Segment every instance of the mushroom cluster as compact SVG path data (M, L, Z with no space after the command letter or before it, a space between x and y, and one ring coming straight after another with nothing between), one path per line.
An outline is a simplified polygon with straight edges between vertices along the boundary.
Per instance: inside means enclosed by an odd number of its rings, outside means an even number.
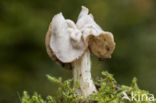
M91 67L90 52L94 54L96 56L100 58L111 58L111 54L113 53L115 46L114 38L111 32L107 32L101 29L101 27L95 22L92 14L89 14L89 10L86 7L82 6L82 9L78 17L78 19L76 23L69 19L65 19L62 13L56 14L53 18L50 24L49 29L46 35L46 46L48 55L57 63L61 65L66 68L70 68L73 70L73 74L74 82L75 84L78 80L80 86L78 90L77 91L78 94L87 97L91 95L91 94L97 92L97 90L93 82L91 75Z

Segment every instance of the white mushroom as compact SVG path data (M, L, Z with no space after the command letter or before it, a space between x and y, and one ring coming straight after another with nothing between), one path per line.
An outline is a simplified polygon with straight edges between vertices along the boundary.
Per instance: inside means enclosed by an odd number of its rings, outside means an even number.
M62 14L62 13L55 15L52 21L52 34L50 44L50 46L53 51L56 55L57 58L64 63L69 63L73 61L78 58L83 54L84 48L83 42L79 42L82 40L78 39L81 37L81 33L80 32L77 28L75 24L70 20L65 20ZM77 44L80 47L76 47Z
M61 13L54 16L50 25L49 28L48 32L46 36L46 45L47 51L50 57L58 63L62 65L64 67L72 67L73 71L74 81L75 84L78 80L80 84L79 90L78 88L77 92L78 94L87 97L91 95L93 93L97 92L97 90L92 80L91 73L91 68L90 51L97 56L103 58L110 58L115 46L113 35L109 32L104 31L98 26L94 20L93 16L90 14L88 14L88 10L86 7L82 7L82 10L79 15L78 20L76 24L72 21L68 19L68 20L65 19Z

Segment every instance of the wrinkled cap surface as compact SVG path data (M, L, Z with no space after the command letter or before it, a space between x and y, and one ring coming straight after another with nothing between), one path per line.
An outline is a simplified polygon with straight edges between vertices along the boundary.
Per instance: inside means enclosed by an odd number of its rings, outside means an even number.
M92 14L88 14L89 12L89 11L86 7L82 6L82 9L78 17L77 23L76 24L78 29L80 29L82 33L84 40L86 44L87 45L88 45L92 53L97 56L101 58L111 58L111 54L113 53L115 46L114 38L111 32L107 32L101 29L101 28L94 20L94 18Z
M78 59L82 56L87 49L88 47L92 53L97 56L101 58L110 58L113 51L115 47L114 39L112 33L102 30L100 26L95 23L97 22L95 22L92 14L88 14L89 11L88 10L86 7L82 7L82 9L78 17L77 23L75 24L72 20L66 19L63 17L62 13L60 13L54 16L51 23L50 24L48 32L46 36L46 45L47 51L50 57L57 62L62 65L69 64Z
M83 53L85 49L84 43L81 38L81 34L79 30L77 28L74 22L70 20L65 20L65 19L62 14L63 13L61 13L54 16L50 25L50 28L48 29L51 29L50 36L49 35L50 40L49 42L50 48L53 52L57 58L59 60L63 63L69 63L79 58Z

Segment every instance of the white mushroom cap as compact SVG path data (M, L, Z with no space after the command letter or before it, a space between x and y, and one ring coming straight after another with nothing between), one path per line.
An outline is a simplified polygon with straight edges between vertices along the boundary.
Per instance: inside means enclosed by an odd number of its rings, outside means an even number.
M99 25L98 26L96 22L95 22L92 14L88 14L89 10L86 7L82 6L82 9L78 17L77 23L76 24L78 29L80 29L82 33L83 37L84 40L87 46L89 46L90 49L93 54L101 58L111 58L111 55L114 50L115 46L114 38L112 34L113 33L107 32L101 29Z
M82 37L81 39L82 33L77 28L74 22L70 20L65 20L61 12L53 17L52 21L49 27L49 32L47 34L47 41L46 45L50 45L48 46L47 47L47 51L52 51L47 54L51 55L51 53L53 53L53 57L51 56L53 58L57 58L60 62L65 63L70 63L79 58L81 57L84 52L85 48L84 41L83 43Z
M101 29L95 22L92 14L88 14L89 11L88 10L86 7L82 7L82 9L79 15L78 20L76 24L72 21L63 17L62 13L60 13L54 16L50 24L49 29L46 36L46 45L47 51L50 57L58 63L62 65L63 67L67 68L71 68L71 63L76 60L80 58L84 53L88 47L90 47L89 48L93 54L101 58L110 58L113 51L115 47L114 39L112 34L110 32L106 32Z

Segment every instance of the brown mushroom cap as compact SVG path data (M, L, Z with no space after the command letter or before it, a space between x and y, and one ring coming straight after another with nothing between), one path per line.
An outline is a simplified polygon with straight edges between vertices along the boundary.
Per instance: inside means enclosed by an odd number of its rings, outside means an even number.
M111 58L111 54L113 53L115 46L115 44L110 35L110 32L106 32L105 34L100 34L99 36L95 36L93 35L88 38L90 38L89 41L88 45L89 43L89 47L92 53L98 57L101 58Z

